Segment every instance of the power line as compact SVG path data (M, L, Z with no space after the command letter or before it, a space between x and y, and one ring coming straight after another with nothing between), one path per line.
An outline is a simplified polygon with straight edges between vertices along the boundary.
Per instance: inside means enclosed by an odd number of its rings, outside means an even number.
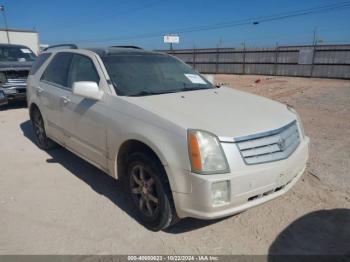
M196 30L209 29L224 26L241 25L241 23L247 24L251 24L263 22L268 21L271 19L282 19L297 16L305 15L320 12L328 11L335 8L338 9L350 5L350 1L342 1L344 2L339 2L335 4L333 4L317 7L306 9L292 11L273 14L266 16L255 17L251 18L238 20L222 22L214 24L207 25L205 26L201 26L185 28L186 32L192 30ZM173 30L176 31L180 31L180 32L185 29L182 29L178 30Z
M347 40L343 39L345 40L322 40L322 43L349 43L349 39Z
M202 26L182 28L182 29L169 30L167 31L150 33L130 36L112 37L102 38L88 39L84 39L76 40L75 42L85 43L94 42L116 41L137 39L141 39L159 37L169 32L176 32L180 34L204 31L215 30L226 28L231 28L239 26L250 25L256 25L261 23L274 21L315 14L320 13L331 12L336 10L350 7L350 1L345 1L334 4L326 5L307 9L297 10L288 12L284 12L267 16L254 17L240 20L222 22L214 24Z

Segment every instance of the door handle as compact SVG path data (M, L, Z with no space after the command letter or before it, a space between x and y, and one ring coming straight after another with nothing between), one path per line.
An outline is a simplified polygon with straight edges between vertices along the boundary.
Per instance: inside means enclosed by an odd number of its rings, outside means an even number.
M64 104L66 104L70 102L71 101L68 97L64 96L62 98Z
M40 87L37 87L36 90L37 95L40 96L44 91L44 89Z

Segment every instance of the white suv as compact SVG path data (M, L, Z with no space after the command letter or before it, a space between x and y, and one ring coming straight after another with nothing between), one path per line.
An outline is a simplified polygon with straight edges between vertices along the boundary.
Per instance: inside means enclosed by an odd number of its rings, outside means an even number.
M192 217L203 219L212 219L232 215L280 196L288 191L302 175L308 158L309 139L304 134L300 119L293 108L268 99L225 87L217 88L190 67L176 58L165 54L146 51L133 47L119 47L84 49L71 45L65 48L56 47L43 52L35 62L28 80L28 102L30 115L38 146L45 150L51 148L56 142L112 176L122 180L127 195L141 223L152 230L160 230L176 222L179 218Z

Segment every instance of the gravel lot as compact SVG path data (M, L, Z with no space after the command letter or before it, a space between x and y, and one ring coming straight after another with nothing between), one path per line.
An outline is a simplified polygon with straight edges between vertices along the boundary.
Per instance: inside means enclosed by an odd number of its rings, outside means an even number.
M293 105L301 114L307 134L311 139L311 154L308 167L303 177L289 193L278 199L229 218L213 221L202 221L188 218L169 230L156 233L147 230L135 221L123 198L120 183L61 147L48 152L40 151L33 142L33 135L26 108L21 103L0 110L0 254L216 254L350 254L350 81L319 79L272 77L262 76L237 76L217 75L216 81L250 92L269 97L276 100Z

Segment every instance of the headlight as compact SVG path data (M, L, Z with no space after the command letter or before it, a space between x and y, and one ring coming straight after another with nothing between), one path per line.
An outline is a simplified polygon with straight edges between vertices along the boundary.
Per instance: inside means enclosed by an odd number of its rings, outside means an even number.
M220 143L219 139L215 135L205 131L197 130L188 130L188 146L189 154L191 165L192 172L204 174L225 173L229 173L229 167L223 150Z
M287 105L287 109L293 113L294 114L295 114L297 119L301 134L303 139L305 138L305 134L301 119L299 115L295 109L290 105Z

